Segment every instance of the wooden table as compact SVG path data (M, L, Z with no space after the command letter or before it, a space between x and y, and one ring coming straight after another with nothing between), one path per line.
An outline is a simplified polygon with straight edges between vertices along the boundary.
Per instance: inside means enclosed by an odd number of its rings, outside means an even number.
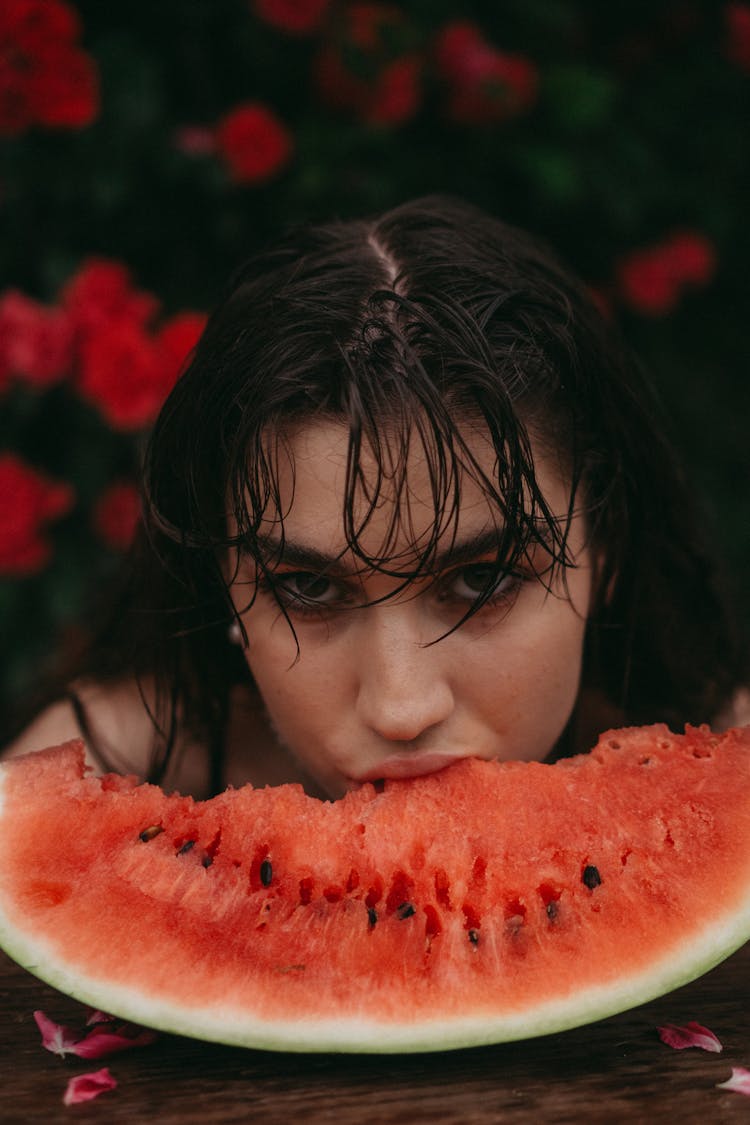
M215 1123L377 1125L430 1122L451 1125L535 1123L639 1122L643 1125L750 1121L750 1098L715 1088L729 1076L731 1065L750 1066L750 944L704 978L664 998L598 1024L528 1042L425 1055L370 1057L366 1056L277 1054L231 1048L165 1035L150 1046L92 1062L70 1057L63 1060L42 1049L31 1011L39 1007L59 1022L80 1025L83 1007L30 976L0 954L1 1023L0 1122L5 1125L80 1121L140 1125L211 1125ZM694 1018L712 1029L724 1043L723 1054L671 1049L660 1043L655 1028L663 1022L684 1023ZM91 1103L65 1108L61 1100L68 1077L108 1065L120 1085Z

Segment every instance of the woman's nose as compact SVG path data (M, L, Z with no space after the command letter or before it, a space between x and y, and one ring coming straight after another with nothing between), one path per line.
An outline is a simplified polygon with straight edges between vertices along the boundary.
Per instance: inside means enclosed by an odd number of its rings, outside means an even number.
M442 642L430 645L435 637L422 637L415 602L404 605L388 605L368 608L357 646L358 680L357 710L359 717L370 730L388 741L411 742L449 717L454 708L454 698L448 675L447 653Z

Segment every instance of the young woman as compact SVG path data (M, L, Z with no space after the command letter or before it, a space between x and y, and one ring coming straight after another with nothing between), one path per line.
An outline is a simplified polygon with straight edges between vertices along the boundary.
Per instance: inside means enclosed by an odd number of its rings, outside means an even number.
M22 723L7 752L18 753L83 733L94 763L134 771L199 794L230 784L300 781L312 792L333 798L365 780L430 773L458 757L545 759L587 750L606 726L657 721L727 724L745 719L738 694L747 672L700 540L691 497L641 377L580 285L529 237L460 202L430 197L369 219L299 230L238 273L155 425L144 470L144 525L126 582L84 661L67 672L59 698Z

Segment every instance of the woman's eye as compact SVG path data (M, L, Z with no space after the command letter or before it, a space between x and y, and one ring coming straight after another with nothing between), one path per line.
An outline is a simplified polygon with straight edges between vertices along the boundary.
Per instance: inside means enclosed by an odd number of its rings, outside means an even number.
M511 590L516 580L513 574L503 570L492 564L476 564L456 571L448 587L450 595L465 600L474 601L488 591L490 600Z
M285 574L278 580L277 587L288 599L304 605L326 606L334 603L339 597L339 589L330 579L318 574L305 572Z

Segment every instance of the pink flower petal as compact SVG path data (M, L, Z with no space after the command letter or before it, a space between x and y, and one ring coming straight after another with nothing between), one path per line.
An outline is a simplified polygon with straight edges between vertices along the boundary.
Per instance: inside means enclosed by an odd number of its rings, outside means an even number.
M69 1080L63 1099L63 1103L67 1106L91 1100L97 1097L102 1093L116 1087L117 1083L107 1068L103 1068L98 1071L76 1076Z
M71 1048L72 1052L80 1057L90 1059L98 1058L132 1048L148 1045L156 1039L156 1033L152 1031L139 1029L132 1025L121 1025L115 1030L97 1026Z
M731 1077L723 1083L717 1084L717 1088L720 1088L750 1096L750 1070L743 1067L732 1067L731 1072Z
M42 1035L42 1046L49 1051L63 1057L68 1054L75 1053L75 1044L80 1037L78 1033L66 1026L59 1024L52 1020L42 1011L36 1010L33 1014L34 1019Z
M723 1051L722 1044L713 1032L694 1021L690 1021L686 1026L680 1026L668 1024L657 1028L660 1039L667 1045L677 1050L693 1047L716 1053Z
M88 1009L86 1023L86 1027L98 1024L114 1022L115 1017L112 1016L100 1010Z
M87 1022L89 1025L94 1024L89 1032L83 1035L66 1026L55 1023L40 1011L34 1011L34 1018L42 1034L42 1044L44 1048L62 1057L70 1054L85 1058L97 1058L132 1048L148 1045L156 1039L156 1033L127 1023L115 1024L113 1019L101 1012L92 1012Z

